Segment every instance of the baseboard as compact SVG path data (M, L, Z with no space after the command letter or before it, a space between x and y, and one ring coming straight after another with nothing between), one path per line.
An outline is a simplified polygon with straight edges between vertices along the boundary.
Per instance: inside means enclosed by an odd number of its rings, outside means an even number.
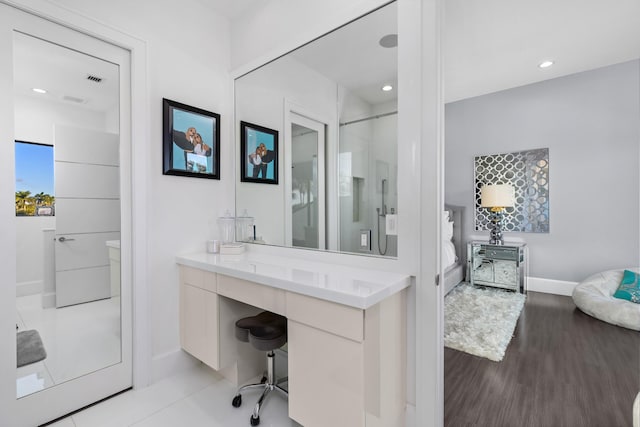
M179 349L168 352L152 357L151 367L150 384L152 384L162 379L173 375L177 372L184 370L197 365L199 361L181 349Z
M528 277L527 280L527 290L531 291L567 296L571 296L574 288L577 284L577 282L564 281L544 278Z
M56 296L55 292L49 292L47 293L43 293L42 296L42 304L43 308L51 308L56 306Z
M23 282L17 283L16 290L16 297L20 297L39 294L43 291L43 282L41 279L36 281Z

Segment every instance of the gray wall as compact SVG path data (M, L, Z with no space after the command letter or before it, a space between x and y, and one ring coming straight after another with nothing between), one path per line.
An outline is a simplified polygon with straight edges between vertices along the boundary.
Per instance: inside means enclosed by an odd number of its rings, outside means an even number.
M637 60L452 103L446 105L445 203L466 206L465 230L467 240L470 235L489 235L475 230L473 219L473 172L474 156L549 147L550 233L505 233L505 239L516 238L526 241L530 251L529 276L556 280L579 281L597 271L640 265L639 235L640 87L640 61Z

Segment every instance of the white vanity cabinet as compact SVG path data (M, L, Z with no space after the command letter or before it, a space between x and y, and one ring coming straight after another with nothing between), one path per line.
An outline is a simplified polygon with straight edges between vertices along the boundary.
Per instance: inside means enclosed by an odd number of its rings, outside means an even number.
M212 368L220 372L234 384L238 385L261 373L264 369L264 354L254 349L246 343L238 342L235 337L235 321L240 318L257 314L261 309L240 302L222 297L217 291L218 274L188 267L180 267L180 337L181 347L187 352Z
M401 292L366 310L353 308L297 295L287 300L287 308L293 299L297 304L290 314L288 323L289 411L290 417L305 426L355 426L362 427L383 426L392 427L404 425L406 361L405 293Z
M288 365L289 417L306 427L395 427L404 425L406 394L406 285L402 285L373 302L365 301L362 305L337 302L341 297L314 295L306 289L267 277L256 277L256 281L246 280L248 265L238 264L238 273L221 265L206 265L190 262L180 265L180 319L181 344L185 350L237 384L244 382L264 369L264 353L256 351L249 345L235 340L235 320L267 309L288 318ZM328 274L317 281L325 288L333 283L345 283L344 277ZM355 278L348 289L376 288L374 284ZM272 260L268 271L274 271Z
M180 333L181 347L195 357L216 370L221 368L219 361L218 312L217 278L216 274L196 269L180 268Z

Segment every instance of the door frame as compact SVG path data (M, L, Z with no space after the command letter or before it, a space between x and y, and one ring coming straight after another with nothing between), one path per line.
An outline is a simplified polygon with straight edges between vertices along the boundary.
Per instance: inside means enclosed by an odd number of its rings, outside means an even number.
M317 155L318 217L318 249L326 249L326 187L325 174L326 132L327 124L310 118L293 110L289 110L285 115L285 126L284 130L285 152L284 164L285 170L285 243L293 247L292 231L293 225L292 202L291 198L293 187L292 173L293 163L293 138L291 126L295 123L313 130L318 133Z
M148 155L145 150L148 145L148 110L146 70L147 66L145 42L69 10L42 0L0 0L0 4L6 5L118 47L128 51L130 60L130 116L121 116L121 127L130 129L127 135L130 141L137 141L129 145L130 156L123 156L122 167L130 170L130 185L122 186L122 200L128 200L128 208L121 209L128 214L122 218L122 233L130 236L130 245L122 246L122 280L129 282L132 296L131 319L132 363L132 382L134 388L142 388L150 383L151 348L148 317L147 257L147 231L144 221L146 214ZM0 290L0 317L0 340L15 343L15 314L15 288L7 286ZM6 273L6 280L16 282L16 238L15 229L11 227L6 236L0 243L0 266ZM18 406L15 391L15 380L5 383L0 382L0 406L10 425L18 425ZM15 344L0 351L0 378L15 378ZM2 161L2 181L8 184L0 185L1 194L9 194L14 182L13 157ZM7 225L16 219L13 207L5 201L6 207L0 207L0 219ZM12 93L11 81L6 69L0 69L0 86L5 93ZM6 103L0 103L0 113L8 120L13 120L13 104L8 108ZM93 385L87 384L86 389L91 390ZM7 140L14 140L12 133ZM135 162L136 168L130 168Z
M285 232L285 246L292 247L292 205L291 201L292 183L292 143L291 126L294 121L291 115L296 115L320 124L325 127L323 144L324 150L318 153L318 165L322 161L326 167L321 171L318 167L318 194L323 194L322 201L319 205L320 215L324 220L324 224L319 224L319 246L325 246L320 249L330 249L332 244L331 233L331 211L328 207L326 195L331 186L331 182L326 181L332 169L326 160L331 155L330 150L331 145L329 140L332 130L330 125L331 121L312 111L285 98L284 103L283 125L284 155L284 179L285 183L284 198L285 210L284 214Z

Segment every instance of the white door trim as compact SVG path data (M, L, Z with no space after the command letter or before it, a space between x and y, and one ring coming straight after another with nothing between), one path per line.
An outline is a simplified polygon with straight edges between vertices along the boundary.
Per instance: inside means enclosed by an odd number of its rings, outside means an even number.
M285 244L293 246L292 233L293 224L292 211L292 201L291 197L293 180L292 176L293 158L293 141L291 129L292 124L295 123L314 130L318 133L317 158L318 184L318 243L319 249L326 249L326 215L325 154L326 147L325 130L327 124L310 118L300 114L294 110L287 110L285 114L284 139L285 149L284 163L285 173Z
M284 146L285 198L284 202L285 206L284 218L285 220L285 246L292 247L292 233L291 226L292 222L291 185L292 181L291 134L292 113L299 116L324 125L325 127L323 146L324 148L323 152L318 151L318 162L324 163L325 167L322 171L318 167L319 179L318 188L319 194L324 194L331 189L333 180L327 184L325 177L330 175L331 171L335 170L327 159L330 159L332 154L330 136L333 131L330 120L310 110L287 99L284 99L283 129L284 131ZM323 220L323 224L319 224L319 243L321 247L325 246L327 242L326 238L329 234L329 246L327 249L333 249L331 236L332 230L331 223L332 211L330 206L328 214L327 212L326 196L318 208L321 209L320 216ZM329 233L327 233L327 215L329 219Z

